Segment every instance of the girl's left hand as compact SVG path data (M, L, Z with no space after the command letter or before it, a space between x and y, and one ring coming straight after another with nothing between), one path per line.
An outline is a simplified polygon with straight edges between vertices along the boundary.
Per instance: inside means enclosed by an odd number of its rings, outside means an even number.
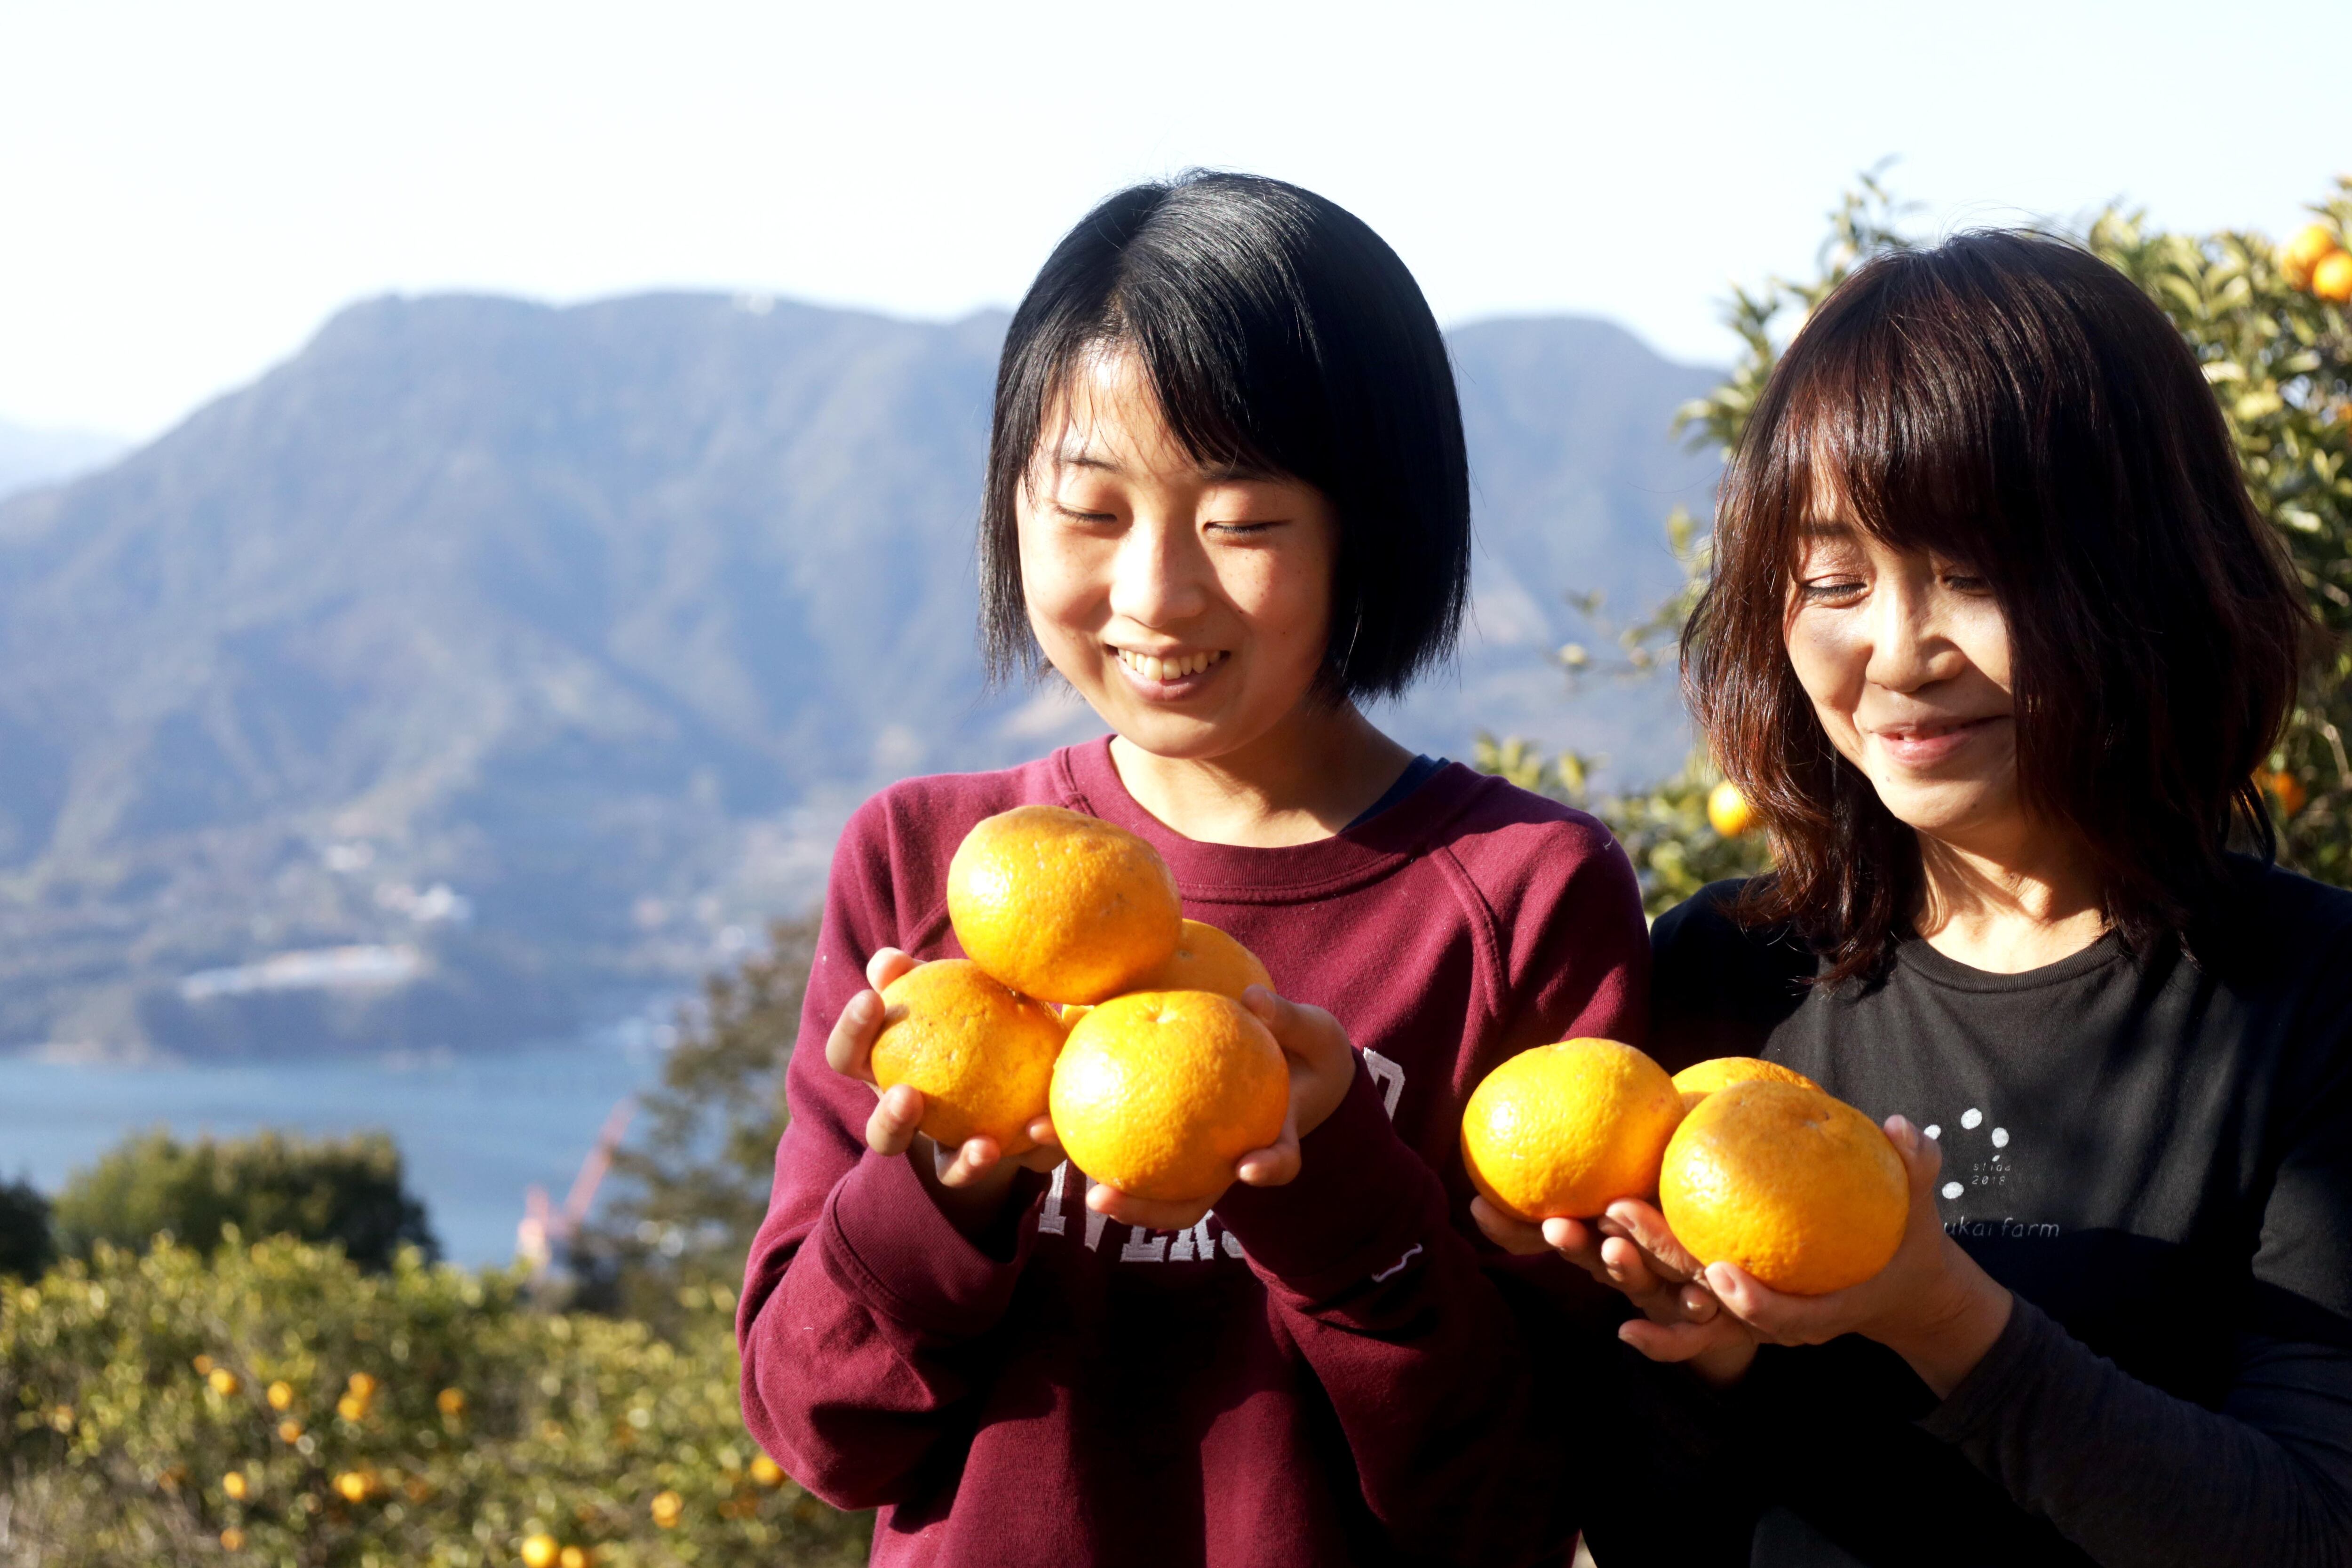
M1289 1105L1282 1135L1273 1146L1244 1153L1235 1163L1234 1179L1253 1186L1277 1186L1294 1180L1300 1167L1299 1141L1327 1120L1346 1096L1357 1070L1356 1052L1335 1017L1321 1008L1287 1002L1261 986L1251 985L1242 1002L1266 1026L1289 1062ZM1097 1183L1087 1194L1087 1207L1111 1219L1150 1230L1179 1231L1196 1226L1223 1194L1223 1189L1193 1201L1145 1200Z
M1725 1331L1733 1325L1756 1343L1818 1344L1848 1333L1859 1333L1895 1349L1939 1397L1946 1396L1981 1359L2005 1327L2012 1298L1943 1232L1935 1199L1941 1150L1899 1116L1884 1125L1906 1167L1909 1191L1909 1219L1897 1252L1878 1275L1849 1289L1814 1297L1775 1291L1736 1265L1717 1261L1696 1275L1723 1309L1710 1322L1677 1324L1631 1321L1621 1327L1621 1337L1654 1361L1681 1361L1721 1354ZM1647 1256L1695 1265L1653 1205L1628 1200L1610 1206L1609 1220Z

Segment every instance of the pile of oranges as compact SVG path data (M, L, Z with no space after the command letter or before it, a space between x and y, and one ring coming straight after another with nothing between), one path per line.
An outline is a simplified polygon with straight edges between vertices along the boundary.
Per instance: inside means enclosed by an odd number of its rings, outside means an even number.
M2319 298L2340 305L2352 304L2352 251L2347 251L2336 228L2326 223L2312 223L2298 232L2279 253L2278 258L2283 274L2292 287L2306 290Z
M1026 805L982 820L967 834L949 866L949 917L968 958L921 964L884 989L885 1021L871 1055L877 1085L911 1084L926 1096L922 1131L946 1146L985 1135L1008 1157L1033 1149L1029 1123L1048 1113L1062 1148L1087 1176L1138 1197L1182 1203L1212 1196L1231 1180L1234 1160L1279 1138L1288 1109L1288 1066L1268 1029L1238 1001L1248 984L1271 985L1263 963L1223 931L1183 916L1175 880L1157 851L1138 837L1080 812Z
M1524 1052L1497 1067L1475 1091L1465 1109L1461 1146L1470 1179L1488 1202L1521 1220L1596 1216L1615 1200L1653 1196L1679 1241L1703 1264L1731 1261L1773 1289L1810 1296L1843 1289L1874 1277L1895 1253L1907 1222L1909 1197L1905 1165L1884 1132L1859 1110L1831 1097L1805 1076L1759 1058L1728 1058L1702 1062L1674 1076L1634 1047L1606 1039L1576 1039Z

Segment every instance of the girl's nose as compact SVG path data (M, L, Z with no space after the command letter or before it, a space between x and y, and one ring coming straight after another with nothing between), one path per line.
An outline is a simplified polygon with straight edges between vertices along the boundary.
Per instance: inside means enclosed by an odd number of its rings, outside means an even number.
M1168 628L1198 616L1209 602L1208 583L1210 569L1204 550L1190 525L1138 516L1121 539L1113 563L1110 605L1113 615L1142 626Z

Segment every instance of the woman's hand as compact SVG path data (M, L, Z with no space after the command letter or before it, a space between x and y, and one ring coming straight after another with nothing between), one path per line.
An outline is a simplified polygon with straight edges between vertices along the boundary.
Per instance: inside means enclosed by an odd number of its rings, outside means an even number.
M1758 1342L1747 1325L1721 1311L1714 1295L1701 1280L1702 1266L1679 1245L1654 1207L1638 1200L1620 1200L1597 1220L1552 1217L1538 1225L1516 1219L1481 1196L1473 1199L1471 1214L1484 1234L1506 1250L1523 1256L1555 1250L1600 1282L1624 1294L1643 1315L1620 1325L1620 1337L1654 1361L1685 1363L1713 1384L1727 1384L1745 1373Z
M1234 1179L1253 1186L1279 1186L1294 1179L1300 1169L1299 1140L1318 1127L1344 1100L1357 1069L1356 1053L1335 1017L1320 1008L1286 1002L1262 986L1251 985L1241 1000L1267 1026L1289 1062L1289 1104L1282 1134L1275 1145L1244 1153L1235 1163ZM1087 1194L1087 1207L1109 1218L1150 1230L1178 1231L1196 1226L1223 1195L1223 1189L1193 1201L1174 1202L1142 1199L1097 1183Z
M1876 1277L1846 1289L1811 1298L1775 1291L1732 1264L1708 1265L1704 1279L1724 1309L1765 1343L1817 1344L1852 1331L1896 1350L1939 1398L1948 1396L1997 1341L2010 1316L2013 1298L1943 1232L1935 1200L1941 1149L1900 1117L1892 1117L1884 1127L1907 1168L1910 1201L1908 1226L1896 1254Z
M967 1230L992 1216L1017 1169L1049 1170L1063 1159L1047 1116L1034 1118L1025 1131L1037 1146L1006 1160L994 1139L979 1135L952 1149L943 1149L919 1131L926 1110L922 1092L905 1083L882 1091L876 1083L870 1058L886 1013L880 991L915 967L918 961L899 950L885 948L873 954L866 971L870 988L855 995L845 1007L828 1037L825 1060L834 1070L877 1088L877 1098L864 1131L868 1149L886 1157L908 1153L950 1217Z

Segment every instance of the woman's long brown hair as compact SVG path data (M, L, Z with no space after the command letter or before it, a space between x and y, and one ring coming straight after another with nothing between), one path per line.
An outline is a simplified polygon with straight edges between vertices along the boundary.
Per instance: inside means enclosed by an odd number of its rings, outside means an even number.
M2037 236L1992 231L1873 260L1835 290L1797 336L1768 381L1719 494L1714 575L1685 632L1685 687L1719 765L1754 804L1770 837L1776 868L1741 900L1742 920L1790 922L1826 961L1824 984L1879 973L1918 913L1924 887L1917 840L1829 743L1784 647L1799 530L1824 509L1897 550L1930 552L1988 579L2010 633L2020 791L2027 807L2079 839L2102 879L2108 919L2137 950L2188 927L2221 891L2233 819L2271 854L2271 823L2250 777L2282 730L2315 629L2279 541L2252 505L2219 408L2188 345L2154 304L2123 275L2070 244Z

